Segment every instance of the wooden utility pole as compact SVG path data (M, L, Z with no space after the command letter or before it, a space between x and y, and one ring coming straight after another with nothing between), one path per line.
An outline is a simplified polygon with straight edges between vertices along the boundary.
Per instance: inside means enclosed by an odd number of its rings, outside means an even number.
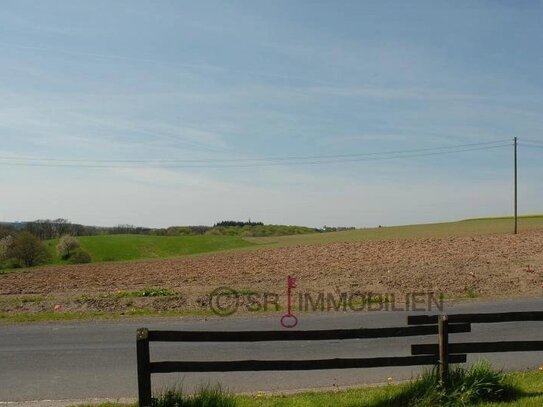
M518 234L518 217L517 196L517 137L514 137L514 234Z

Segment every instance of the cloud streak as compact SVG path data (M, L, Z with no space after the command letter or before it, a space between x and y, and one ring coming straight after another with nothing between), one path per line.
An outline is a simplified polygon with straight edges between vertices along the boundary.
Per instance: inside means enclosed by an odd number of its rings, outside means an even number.
M60 1L39 9L24 3L9 3L1 10L0 103L0 147L4 155L112 160L237 160L249 158L341 155L437 147L523 137L542 141L543 85L540 73L543 68L539 47L543 32L533 10L487 3L468 8L435 3L407 7L351 2L340 8L329 3L244 4L178 3L160 2L152 6L145 3L101 2L91 5ZM0 167L3 197L0 203L0 216L9 220L60 217L91 224L129 223L152 226L210 223L226 218L255 219L273 223L368 226L504 214L510 212L511 152L507 148L454 155L302 167L279 165L267 168L76 168ZM540 212L542 193L536 181L543 176L540 154L522 149L522 211Z

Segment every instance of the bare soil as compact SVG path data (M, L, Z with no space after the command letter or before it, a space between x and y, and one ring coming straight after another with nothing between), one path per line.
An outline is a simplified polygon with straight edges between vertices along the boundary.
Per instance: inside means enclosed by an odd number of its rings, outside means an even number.
M403 295L415 292L428 292L443 293L446 297L525 296L543 294L543 230L534 230L514 235L502 234L461 237L335 243L307 246L295 246L162 260L41 267L0 275L0 312L50 312L55 303L62 304L63 310L78 311L92 310L123 311L135 307L150 307L156 310L177 310L206 307L208 294L217 287L226 286L245 292L272 292L284 296L288 274L297 278L297 292L365 291ZM174 290L178 295L168 298L113 298L115 292L139 290L147 287L162 287ZM23 302L16 299L35 297Z

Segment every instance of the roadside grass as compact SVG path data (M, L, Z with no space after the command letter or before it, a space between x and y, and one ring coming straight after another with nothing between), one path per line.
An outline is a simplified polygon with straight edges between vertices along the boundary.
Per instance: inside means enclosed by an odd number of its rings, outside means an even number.
M15 313L9 312L0 312L0 324L22 323L33 322L77 321L96 320L116 320L128 318L142 317L165 318L195 318L200 317L221 319L225 317L218 316L209 308L201 308L178 310L160 310L149 308L134 308L124 312L94 311L70 312L19 312ZM280 308L270 306L267 310L260 309L245 313L244 316L257 315L272 315L281 312ZM9 301L18 301L14 299Z
M506 375L511 379L512 384L517 386L521 393L519 399L503 403L495 402L490 402L480 403L478 407L537 407L543 406L543 370L538 372L530 372L514 373Z
M235 396L225 391L219 386L207 386L202 388L195 395L185 395L180 389L166 390L153 399L153 407L211 407L215 406L228 407L234 407L238 405Z
M92 312L88 311L83 313L64 313L58 312L22 313L14 313L0 312L0 323L15 323L38 322L65 321L81 320L100 319L115 319L115 314L103 312Z
M190 317L223 318L214 313L211 307L206 305L182 308L166 309L162 306L154 307L152 303L137 303L136 299L183 299L183 294L164 287L150 287L135 291L123 290L99 294L83 294L70 298L51 295L22 295L0 296L0 324L37 322L62 321L113 320L135 317L167 317L171 318L180 317ZM253 315L272 315L281 311L281 305L273 303L267 306L253 307L249 304L240 307L239 312L246 316ZM103 311L99 309L75 309L70 306L81 307L88 303L92 305L106 300L108 309ZM241 288L238 292L242 296L258 295L259 292L251 289ZM22 308L25 304L33 304L36 311ZM57 303L60 307L56 309Z
M112 295L116 298L127 298L150 297L156 297L173 296L177 294L174 291L166 288L146 288L136 291L125 291L121 290Z
M193 395L186 395L177 390L167 391L158 395L154 402L156 407L186 406L287 407L333 406L344 407L431 407L435 406L450 407L470 406L485 407L523 407L543 405L543 372L531 372L503 374L491 368L488 364L481 363L466 369L456 368L451 371L451 382L448 394L444 392L437 380L435 371L428 371L416 380L402 384L391 384L375 387L356 388L347 390L316 392L309 392L287 395L268 395L261 393L250 395L234 395L217 387L204 387ZM137 404L103 403L100 407L133 407Z
M96 309L72 310L74 311L63 310L53 311L54 305L63 301L56 301L54 296L30 295L0 297L0 324L65 321L108 320L117 320L137 317L162 318L196 318L217 319L228 318L214 313L210 306L179 308L174 309L154 308L148 304L136 304L131 300L141 298L175 298L181 295L169 289L157 288L149 288L136 291L120 291L95 295L83 294L71 300L75 303L83 303L105 300L121 301L118 307L126 306L122 309L101 311ZM388 298L375 296L368 299L354 299L352 303L353 311L344 311L342 307L337 308L324 306L320 308L313 309L309 308L296 310L296 314L301 316L328 312L344 313L349 312L359 312L368 313L384 311L394 308L396 310L409 310L409 305L390 303ZM284 305L274 303L254 307L249 303L238 307L236 315L246 318L253 316L267 316L272 317L285 312ZM35 303L42 306L39 310L34 312L26 310L8 311L2 310L14 305L24 305L22 304ZM443 297L445 302L453 301L463 301L475 298L476 297L468 295ZM253 289L238 289L240 295L248 296L259 293ZM435 303L436 311L439 303Z
M251 242L270 247L296 245L305 245L355 241L378 240L390 240L420 238L431 238L511 233L513 229L513 217L497 217L493 218L470 219L454 222L410 225L385 227L365 228L338 232L318 233L298 235L271 237L245 238ZM519 232L527 230L543 229L543 215L527 215L519 217Z
M125 318L142 317L163 317L167 318L180 317L211 317L216 316L208 309L168 310L158 310L147 308L136 308L123 312L90 311L78 312L46 312L32 313L28 312L16 313L0 312L0 324L38 322L71 321L100 320L117 320Z
M469 367L455 366L450 369L448 385L444 386L439 380L437 368L425 371L418 379L405 385L397 393L377 404L380 406L435 406L460 407L466 405L474 405L484 402L510 401L519 397L521 390L503 373L493 369L488 362L480 362Z
M6 297L0 296L0 305L5 304L20 304L33 303L37 303L49 300L51 297L44 295L38 295L27 294L23 295Z
M209 235L187 236L161 236L139 235L98 235L94 236L82 236L78 238L82 248L90 254L93 262L123 261L132 260L165 258L232 249L251 246L251 243L239 236L219 236ZM67 263L57 256L56 247L59 239L53 239L45 242L51 254L53 264L62 264Z

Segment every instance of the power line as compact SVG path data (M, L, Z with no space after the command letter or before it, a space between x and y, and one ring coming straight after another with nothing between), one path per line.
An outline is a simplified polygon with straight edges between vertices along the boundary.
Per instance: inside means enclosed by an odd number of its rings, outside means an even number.
M527 139L523 138L521 142L525 142L539 144L543 144L543 141L534 140L530 139Z
M286 166L333 164L355 162L386 160L429 156L460 153L463 152L486 150L511 146L510 142L488 142L469 144L474 147L466 148L458 148L468 145L462 145L429 149L405 150L393 152L371 153L336 156L314 156L312 161L304 161L311 157L296 158L298 159L290 158L290 161L283 157L280 162L272 162L271 159L253 159L256 160L267 160L271 162L253 162L226 164L214 164L208 161L204 161L203 164L196 165L192 164L181 165L177 164L165 164L159 161L144 160L135 161L136 163L145 164L160 164L158 165L119 165L97 164L86 164L89 162L98 162L90 160L73 161L69 160L65 163L58 164L47 162L0 162L0 165L9 166L50 167L69 167L92 168L245 168L288 165ZM104 160L100 162L108 163L113 161ZM35 158L32 160L41 161L47 161ZM422 151L419 153L411 153L411 151ZM128 162L133 163L134 161L121 161L120 162ZM215 162L223 162L220 159ZM449 149L444 151L438 150Z
M203 159L148 159L144 160L116 159L80 159L25 157L26 156L0 156L0 160L33 161L61 162L74 163L86 162L91 163L178 163L199 163L222 162L246 162L304 160L350 158L372 156L383 156L403 154L433 151L444 151L466 147L487 146L502 144L508 140L499 140L495 141L438 147L389 151L381 152L359 153L350 154L330 155L300 156L272 157L249 158Z
M155 162L159 163L166 162L228 162L251 161L274 161L297 160L327 159L330 158L344 158L383 155L391 155L439 150L446 150L467 147L500 144L509 140L498 140L496 141L486 142L465 144L450 146L427 148L377 152L348 154L334 155L298 156L249 158L207 159L157 159L139 160L117 159L76 159L54 158L49 158L6 156L0 156L0 159L13 160L44 161L73 162L93 162L114 163L118 162L137 163L148 163Z
M521 146L524 146L532 148L543 148L543 144L541 145L533 144L529 143L519 142L520 147Z

